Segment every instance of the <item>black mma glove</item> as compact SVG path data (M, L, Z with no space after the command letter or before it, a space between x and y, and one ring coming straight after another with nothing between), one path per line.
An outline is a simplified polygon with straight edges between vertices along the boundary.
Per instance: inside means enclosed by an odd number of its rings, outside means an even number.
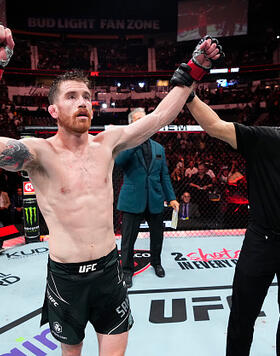
M200 40L193 53L191 60L187 63L182 63L174 73L169 83L174 86L191 86L194 81L198 81L202 79L205 74L209 72L212 67L213 67L215 62L219 61L225 57L224 53L216 38L212 38L212 37L208 35ZM211 44L215 42L219 50L218 54L220 54L219 59L215 60L208 58L209 62L209 66L204 66L200 64L197 60L198 56L204 53L204 50L199 49L201 45L206 39L211 39Z
M4 72L4 68L6 67L10 60L13 54L13 49L11 49L5 42L1 42L3 43L0 43L0 47L3 47L5 51L6 55L6 59L0 59L0 80L1 80L3 72ZM0 21L0 25L2 25L1 23Z
M8 47L7 45L5 46L2 44L0 44L0 45L2 48L3 46L6 53L6 57L8 57L4 60L5 59L0 59L0 69L4 70L5 66L6 67L10 60L13 54L13 50Z

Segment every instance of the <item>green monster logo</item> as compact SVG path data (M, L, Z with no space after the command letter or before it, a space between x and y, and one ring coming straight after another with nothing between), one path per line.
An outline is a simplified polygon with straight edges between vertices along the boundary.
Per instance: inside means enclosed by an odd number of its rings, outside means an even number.
M27 207L29 208L24 208L25 212L26 220L29 225L31 225L36 222L37 222L37 211L36 207Z

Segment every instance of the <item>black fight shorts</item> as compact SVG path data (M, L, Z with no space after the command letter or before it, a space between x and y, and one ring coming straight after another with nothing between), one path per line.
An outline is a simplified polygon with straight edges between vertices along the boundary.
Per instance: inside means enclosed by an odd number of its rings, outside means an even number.
M73 345L78 344L84 339L85 333L85 328L88 321L92 324L96 332L103 334L120 334L127 331L132 327L133 323L127 292L127 288L123 279L123 275L119 260L118 252L116 248L107 255L99 259L82 263L60 263L53 261L49 258L48 265L47 283L44 304L42 310L41 325L49 322L51 333L58 340L63 343Z

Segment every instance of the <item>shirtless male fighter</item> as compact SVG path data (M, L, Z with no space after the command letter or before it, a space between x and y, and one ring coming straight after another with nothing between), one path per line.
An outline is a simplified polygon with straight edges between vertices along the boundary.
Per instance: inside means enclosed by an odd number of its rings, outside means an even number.
M99 345L99 356L119 356L124 355L127 343L128 331L133 323L127 296L127 292L118 258L113 227L113 203L112 170L115 158L119 152L141 144L160 129L175 119L192 91L192 83L202 78L214 61L220 57L221 47L214 41L207 39L201 41L188 64L182 64L175 72L172 79L174 87L153 112L132 124L127 126L112 127L106 131L93 136L88 133L91 123L92 113L91 93L87 81L79 72L68 72L56 79L51 86L49 94L50 105L48 109L51 116L57 120L58 130L56 135L47 139L37 138L26 138L19 140L0 137L0 166L11 171L26 170L34 186L39 206L49 228L49 258L46 294L41 323L49 322L52 335L61 342L63 356L80 356L84 331L88 320L95 327ZM11 31L0 25L0 45L13 47ZM5 60L7 55L5 50L1 50L0 55Z

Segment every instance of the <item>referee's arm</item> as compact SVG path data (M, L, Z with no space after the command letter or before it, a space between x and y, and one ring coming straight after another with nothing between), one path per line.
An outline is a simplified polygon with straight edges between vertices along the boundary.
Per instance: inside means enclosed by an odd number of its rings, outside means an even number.
M219 116L206 104L200 100L196 95L191 102L187 104L188 108L195 119L198 123L210 136L215 137L224 141L230 144L233 148L237 149L237 143L235 127L232 122L228 122L221 120Z

